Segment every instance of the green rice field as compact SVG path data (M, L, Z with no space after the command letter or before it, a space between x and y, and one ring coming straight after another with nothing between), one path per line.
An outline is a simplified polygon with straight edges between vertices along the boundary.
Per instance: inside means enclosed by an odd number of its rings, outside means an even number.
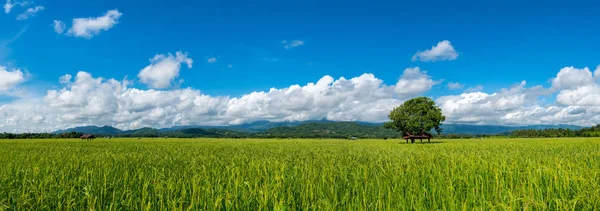
M514 139L444 140L429 144L407 144L399 140L324 140L188 139L99 139L90 142L72 139L66 140L0 140L0 210L600 210L600 138L566 138L562 139Z

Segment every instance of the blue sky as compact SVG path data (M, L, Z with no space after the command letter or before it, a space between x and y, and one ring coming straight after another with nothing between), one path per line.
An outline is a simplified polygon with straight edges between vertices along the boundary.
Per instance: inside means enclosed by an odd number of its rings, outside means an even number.
M270 88L283 89L295 84L302 86L328 75L336 80L342 77L350 79L369 72L386 85L395 86L407 68L419 67L435 84L424 91L413 94L430 96L440 103L444 96L457 96L475 91L492 95L526 81L525 89L530 89L539 84L549 91L520 106L538 106L547 109L553 106L572 109L595 109L595 104L557 103L555 97L565 90L551 84L561 69L572 66L581 72L587 66L592 73L598 64L600 44L598 37L600 26L600 3L591 1L451 1L410 2L404 1L301 1L159 1L90 1L36 0L20 5L23 1L12 1L13 6L10 12L0 14L0 65L8 71L19 70L25 74L23 81L7 89L0 98L7 106L18 102L39 100L41 104L51 105L47 95L49 90L72 89L72 85L59 83L59 77L69 73L74 79L80 70L105 79L129 80L127 87L143 90L175 91L188 88L213 97L241 98L253 92L268 92ZM194 61L190 69L184 63L168 87L153 87L139 78L140 71L151 64L150 59L157 55L175 54L179 51ZM76 18L97 18L105 15L112 9L120 14L113 24L86 37L67 32ZM417 52L429 50L443 41L449 41L457 58L432 61L411 60ZM185 124L186 122L155 123L150 122L131 125L116 120L121 116L114 116L110 120L96 122L90 118L72 124L106 124L126 127ZM44 8L25 20L17 20L18 15L39 5ZM510 120L460 122L456 116L456 122L484 124L511 124ZM278 121L296 119L259 116L242 122L264 119ZM65 23L64 33L59 34L54 30L54 20ZM566 121L564 117L557 123L592 124L591 120L587 122ZM462 88L450 89L447 82L460 82ZM293 41L302 42L298 47L284 48ZM232 124L236 122L228 119L213 124ZM327 118L333 114L326 114L308 117ZM399 105L404 96L395 96ZM530 123L549 123L541 119ZM210 63L209 58L215 58L216 62ZM7 125L4 130L15 130ZM481 86L480 90L468 89ZM55 124L50 121L43 124Z

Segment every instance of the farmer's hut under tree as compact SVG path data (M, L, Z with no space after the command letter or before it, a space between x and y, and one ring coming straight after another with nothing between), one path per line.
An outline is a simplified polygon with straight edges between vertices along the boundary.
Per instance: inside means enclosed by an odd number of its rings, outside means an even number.
M86 134L84 135L83 135L80 137L83 141L84 139L90 141L88 140L92 140L96 138L97 137L91 134Z
M427 139L429 143L431 138L432 140L433 136L431 134L427 133L423 133L419 135L414 135L410 133L406 133L408 134L402 138L405 139L408 144L408 142L409 138L411 141L411 143L415 143L415 139L420 139L422 144L423 140L423 139Z

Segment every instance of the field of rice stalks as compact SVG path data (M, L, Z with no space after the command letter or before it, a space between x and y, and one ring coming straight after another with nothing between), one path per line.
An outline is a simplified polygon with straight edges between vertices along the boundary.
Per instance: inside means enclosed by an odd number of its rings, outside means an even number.
M525 139L445 140L441 143L423 144L407 144L399 140L260 140L196 139L100 139L90 142L75 140L0 140L0 210L261 210L518 210L600 210L600 139L582 139Z

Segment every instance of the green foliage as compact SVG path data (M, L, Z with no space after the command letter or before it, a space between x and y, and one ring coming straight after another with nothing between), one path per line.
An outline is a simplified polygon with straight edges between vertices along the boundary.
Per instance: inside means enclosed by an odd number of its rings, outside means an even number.
M58 134L44 133L22 133L18 134L10 133L0 133L0 139L40 139L61 138L77 138L81 137L84 133L76 132L67 132Z
M72 132L80 132L86 134L107 135L117 135L125 132L110 126L104 126L100 127L94 126L84 126L82 127L70 128L70 129L55 131L56 134Z
M589 128L583 128L579 130L563 129L562 128L556 129L552 129L532 130L534 129L526 130L517 130L510 133L510 136L515 137L540 138L538 137L600 137L600 125L596 125L598 126L593 126Z
M200 137L225 138L238 138L251 136L252 134L241 132L225 130L217 129L190 128L180 130L168 132L163 134L164 137L191 138Z
M447 140L442 144L407 145L392 141L374 140L360 141L330 140L274 140L254 139L233 141L225 139L102 139L92 142L72 140L0 140L0 210L598 210L600 206L600 178L597 173L600 166L600 139L566 139L490 140Z
M349 137L366 138L389 138L398 137L399 134L394 130L390 129L386 129L376 125L365 125L352 122L313 122L291 127L283 126L269 129L265 131L261 132L252 133L213 128L206 129L204 128L188 128L171 131L162 131L151 128L144 128L136 130L124 131L112 135L100 134L95 134L101 136L130 137L159 137L182 138L196 138L200 137L211 138L345 138ZM18 138L22 139L39 138L76 138L80 137L82 133L77 136L64 136L52 134L5 134L0 134L0 139L14 139ZM86 128L86 131L99 131L92 129ZM64 133L70 134L75 132ZM104 128L103 131L108 131Z
M405 134L411 133L412 134L420 134L435 130L439 135L442 131L441 124L445 120L445 116L443 116L440 108L436 106L434 101L426 97L417 97L419 98L414 98L407 101L402 105L393 109L388 116L391 121L383 125L385 128L394 129L402 132Z
M582 127L570 125L539 125L517 126L512 126L490 125L477 125L455 124L444 124L442 126L444 134L458 134L465 135L469 134L474 135L478 135L489 134L487 135L496 134L508 134L512 132L512 131L534 129L538 130L543 129L551 129L568 128L572 130L578 130L582 128Z
M161 135L159 130L152 128L145 127L140 129L131 131L129 134L132 137L160 137L160 135ZM125 136L127 135L122 135Z
M363 125L351 122L327 122L323 123L309 123L293 127L279 127L270 129L260 133L255 134L255 137L268 138L346 138L351 137L364 138L389 138L398 137L399 134L395 131L390 129L386 129L379 126L371 126Z

